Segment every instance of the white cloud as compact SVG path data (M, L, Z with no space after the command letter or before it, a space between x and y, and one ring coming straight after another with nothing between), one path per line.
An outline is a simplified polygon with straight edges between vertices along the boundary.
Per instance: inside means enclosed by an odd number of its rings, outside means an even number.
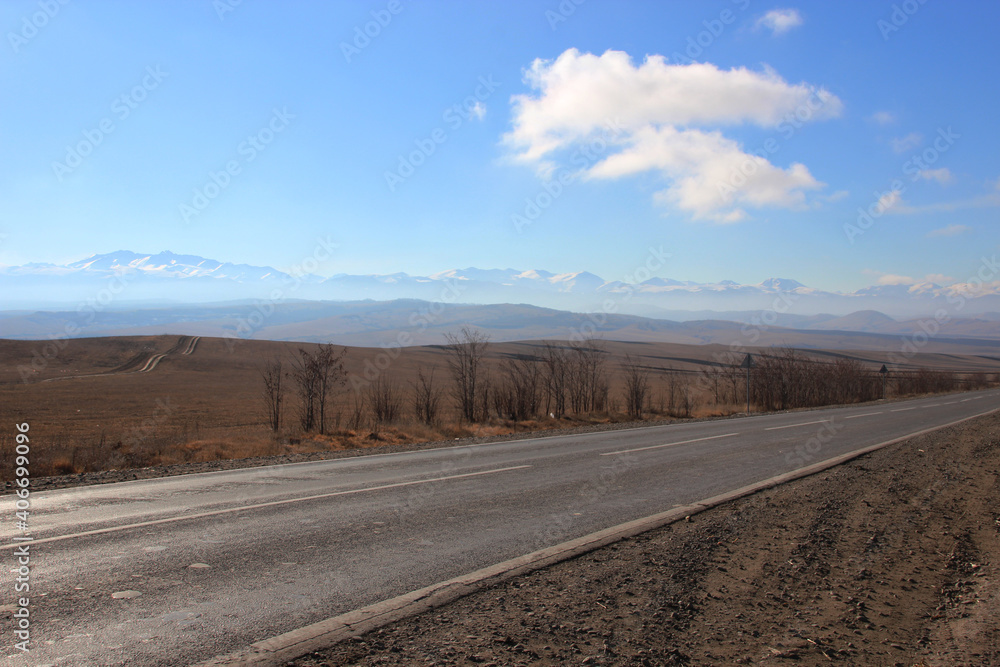
M925 180L934 180L941 184L947 184L953 181L953 176L948 168L941 168L937 169L927 169L923 170L918 173L919 177Z
M820 87L788 84L774 70L753 71L743 68L722 71L710 63L668 64L662 56L650 56L637 67L625 52L609 51L599 56L569 49L553 61L535 60L524 79L537 94L513 96L513 129L503 139L519 161L535 164L543 172L552 170L558 153L575 147L600 146L601 151L583 151L589 158L570 161L587 178L611 179L651 171L657 172L669 182L667 189L657 193L656 200L674 204L698 217L730 222L746 217L742 206L796 207L804 203L806 190L823 187L802 163L781 169L762 157L747 154L737 142L724 136L719 126L750 124L776 128L790 113L816 120L838 116L843 106L838 98Z
M878 111L872 115L871 119L875 122L881 125L888 125L896 122L896 116L892 112L886 111Z
M933 230L926 235L929 237L944 237L958 235L972 230L970 227L962 224L950 224L945 227Z
M916 132L912 132L904 137L891 139L890 142L893 151L897 153L902 153L912 149L918 146L922 143L923 139L922 135Z
M774 35L780 35L785 33L794 28L803 24L803 19L800 13L795 9L776 9L768 12L757 21L755 25L758 29L762 27L771 30Z
M878 279L877 283L880 285L914 285L917 281L913 277L891 274L883 274Z
M486 114L486 106L481 101L477 101L470 110L470 115L480 120L484 118Z
M879 214L883 214L897 206L902 202L902 197L900 191L894 190L886 193L880 197L876 204Z

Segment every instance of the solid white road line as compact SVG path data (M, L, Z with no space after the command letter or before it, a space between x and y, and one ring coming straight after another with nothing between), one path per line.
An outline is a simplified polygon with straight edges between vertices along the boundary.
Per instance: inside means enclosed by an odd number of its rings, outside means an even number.
M730 433L721 435L706 437L683 441L643 447L604 453L600 454L602 456L607 456L628 453L650 450L697 442L736 436L740 433Z
M516 466L407 482L401 482L372 487L367 487L296 498L274 501L218 510L123 525L59 536L32 540L28 543L35 544L66 540L80 537L121 531L130 529L170 523L231 513L327 498L403 487L457 479L474 477L534 467L531 465ZM20 547L25 543L0 545L0 551Z

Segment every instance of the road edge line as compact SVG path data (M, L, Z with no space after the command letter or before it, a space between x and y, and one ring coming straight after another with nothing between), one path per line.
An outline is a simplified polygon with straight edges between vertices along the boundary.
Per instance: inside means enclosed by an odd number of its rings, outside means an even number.
M398 621L438 608L496 584L585 554L608 545L667 525L734 500L822 472L883 448L998 412L999 407L984 412L886 441L844 454L690 504L621 524L484 568L294 630L253 644L248 648L199 663L194 667L219 667L237 665L277 667L297 658Z

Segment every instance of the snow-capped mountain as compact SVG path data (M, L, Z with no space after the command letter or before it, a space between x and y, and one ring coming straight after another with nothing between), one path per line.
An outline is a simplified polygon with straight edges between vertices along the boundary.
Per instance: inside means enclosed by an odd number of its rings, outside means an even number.
M371 300L416 299L457 303L518 303L581 312L612 312L661 318L678 318L680 312L761 311L807 316L823 313L838 316L871 309L896 317L925 317L943 309L952 316L968 317L976 314L1000 311L1000 288L994 286L971 295L960 286L942 286L931 283L873 286L850 293L826 292L787 278L770 278L752 286L725 280L706 284L654 276L638 284L606 279L589 272L555 273L539 269L453 269L425 276L412 276L403 272L385 275L340 274L329 277L285 273L272 267L238 264L169 252L145 254L125 250L92 256L66 265L34 264L0 268L0 309L68 307L105 300L109 305L161 301L192 303L246 299L278 301L297 300Z

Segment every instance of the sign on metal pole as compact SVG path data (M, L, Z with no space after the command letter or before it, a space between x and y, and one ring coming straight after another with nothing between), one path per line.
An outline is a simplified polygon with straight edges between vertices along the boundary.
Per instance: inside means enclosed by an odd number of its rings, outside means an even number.
M882 399L885 400L886 398L886 382L888 370L884 363L879 371L879 372L882 377L883 390L882 394Z

